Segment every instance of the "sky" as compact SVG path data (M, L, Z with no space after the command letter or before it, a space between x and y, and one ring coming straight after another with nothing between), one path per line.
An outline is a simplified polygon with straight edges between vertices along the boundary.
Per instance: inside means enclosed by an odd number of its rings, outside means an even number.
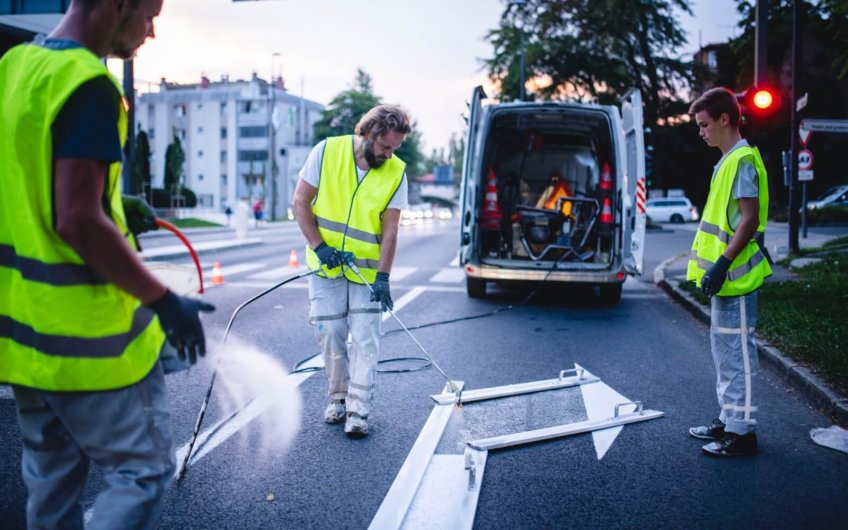
M248 79L254 71L263 78L282 73L289 92L323 104L352 84L358 67L372 76L374 92L385 102L399 104L410 113L422 135L424 152L447 146L451 133L459 133L464 127L461 117L474 87L487 82L481 59L490 56L493 48L485 40L486 31L496 28L507 0L270 0L233 2L229 0L165 0L161 14L155 21L156 38L145 43L135 60L136 87L141 93L154 89L162 76L173 82L198 83L202 74L215 81L228 74L231 79ZM737 16L734 0L692 0L694 16L679 15L680 22L689 35L689 45L680 52L694 53L700 43L722 42L736 33ZM119 75L119 65L110 65Z

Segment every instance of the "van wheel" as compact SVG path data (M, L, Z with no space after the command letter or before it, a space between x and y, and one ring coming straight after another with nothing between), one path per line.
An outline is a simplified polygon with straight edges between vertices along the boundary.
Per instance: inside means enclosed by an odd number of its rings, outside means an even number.
M671 222L676 224L680 224L684 223L684 219L682 215L678 214L673 214L670 219Z
M478 279L479 278L466 277L466 281L467 295L472 298L484 298L486 295L486 280Z
M618 283L613 284L605 284L599 285L599 296L601 304L606 305L615 305L619 303L622 295L622 284Z

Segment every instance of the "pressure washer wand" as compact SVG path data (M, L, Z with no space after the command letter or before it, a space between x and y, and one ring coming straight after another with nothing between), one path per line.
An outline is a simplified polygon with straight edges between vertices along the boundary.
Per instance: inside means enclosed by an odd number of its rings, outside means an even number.
M218 369L221 359L220 355L216 361L211 380L199 412L191 439L185 456L176 474L176 480L179 481L183 478L187 470L189 461L207 408L218 372ZM226 328L221 344L221 351L223 351L226 342L236 316L243 308L267 294L292 281L312 275L320 272L320 267L288 278L265 290L242 303L233 311Z
M452 392L456 395L456 404L461 407L461 387L451 380L445 372L425 349L397 316L392 309L387 307L388 311L419 349L445 379L450 387ZM373 293L373 288L371 284L364 279L357 266L349 258L347 265L354 273L369 289Z

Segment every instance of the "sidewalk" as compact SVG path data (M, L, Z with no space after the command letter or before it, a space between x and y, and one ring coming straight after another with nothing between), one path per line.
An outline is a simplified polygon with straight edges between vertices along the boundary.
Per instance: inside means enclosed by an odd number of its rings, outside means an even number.
M833 417L842 424L848 424L848 398L833 391L820 379L802 364L793 360L761 338L757 338L759 353L763 366L779 376L803 393L812 405L827 415ZM706 324L710 325L710 308L699 303L691 294L678 287L680 281L685 281L688 256L688 252L667 259L654 270L654 281L678 301L697 318ZM827 241L838 236L809 233L807 239L799 239L799 247L804 248L820 247ZM767 237L766 244L775 262L787 256L785 244L773 245L774 238ZM784 267L773 265L774 275L766 281L791 279L792 273Z

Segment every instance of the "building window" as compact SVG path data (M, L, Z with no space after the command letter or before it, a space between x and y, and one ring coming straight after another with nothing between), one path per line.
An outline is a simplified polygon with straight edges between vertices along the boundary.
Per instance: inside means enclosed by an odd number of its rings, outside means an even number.
M202 158L204 153L203 150L198 150L198 155L197 153L198 158Z
M240 150L238 153L238 159L240 162L259 161L268 161L268 150Z
M220 154L220 162L222 163L226 163L227 161L227 151L221 151Z
M203 174L198 174L197 178L198 180L199 181L203 181L204 177Z
M197 130L198 134L203 133L204 129L202 126L199 126Z
M709 70L713 72L717 71L718 66L717 63L717 55L716 51L709 51L707 55L707 65Z
M214 196L211 194L198 194L198 202L201 207L210 208L214 207Z
M222 127L220 133L221 140L222 139L226 139L227 137L227 129L226 127Z
M239 136L242 138L251 138L268 137L268 126L243 126L239 128Z
M147 132L148 136L149 139L151 140L155 138L155 129L153 128L149 128Z
M185 129L180 129L179 131L179 135L180 139L184 141L186 138L186 133Z

